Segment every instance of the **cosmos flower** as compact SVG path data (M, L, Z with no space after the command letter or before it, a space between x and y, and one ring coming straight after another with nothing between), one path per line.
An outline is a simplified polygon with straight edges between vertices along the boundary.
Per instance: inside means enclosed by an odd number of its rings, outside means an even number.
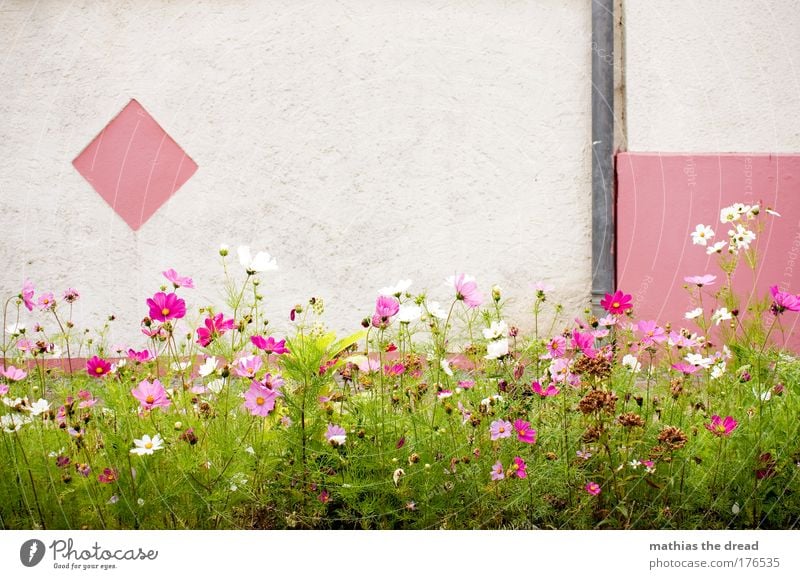
M88 374L93 377L100 378L110 373L112 369L110 363L106 360L102 359L95 355L87 361L86 366Z
M252 256L249 246L240 246L237 251L240 263L249 275L252 275L259 272L273 271L278 269L276 260L266 252L259 252L254 256Z
M727 416L723 419L717 415L713 415L711 419L710 423L704 425L710 432L716 436L728 436L738 427L738 423L732 416Z
M140 402L141 407L145 410L150 410L156 407L161 407L166 408L170 406L171 402L168 397L165 389L159 380L156 379L151 382L144 380L139 383L137 387L131 390L131 394Z
M606 311L612 314L622 314L633 308L632 300L632 296L621 291L617 290L613 295L607 293L601 301L600 304Z
M255 335L251 337L251 343L257 348L262 350L267 354L272 354L281 355L290 353L289 349L287 348L285 339L278 341L272 336L265 338L259 335Z
M280 395L279 389L274 389L268 388L258 381L252 381L249 389L245 394L245 408L249 410L251 415L265 417L269 415L274 410L276 398Z
M715 233L711 227L702 224L698 224L695 230L690 234L694 245L699 245L706 246L709 240L714 237Z
M346 433L343 427L339 426L340 425L329 424L327 428L325 433L325 437L328 442L334 446L341 446L345 444L346 440Z
M165 278L172 283L175 289L182 287L192 289L195 287L192 278L188 277L179 276L175 270L171 268L161 273Z
M601 493L601 489L600 485L595 482L590 482L585 486L585 490L591 495L596 496Z
M163 446L164 442L158 433L152 438L146 434L140 439L134 439L134 448L130 450L130 454L136 454L140 456L147 455L152 455L156 450L160 450L164 448Z
M495 481L499 480L503 480L505 477L503 465L499 460L493 466L491 472L491 480Z
M149 308L149 317L154 320L164 322L175 319L183 318L186 314L186 310L185 301L179 297L174 293L157 292L153 297L147 299L147 304Z
M513 427L511 423L505 420L499 419L500 420L493 421L490 426L490 437L492 441L502 438L507 438L511 436L513 431Z
M532 429L530 423L524 420L518 419L513 424L515 432L519 441L529 444L535 443L537 434L536 430Z
M465 303L470 308L475 308L480 306L483 301L483 296L479 290L473 277L462 273L448 278L446 283L454 288L456 292L456 299Z
M225 320L222 313L218 313L212 317L210 316L204 320L204 327L196 329L197 337L196 343L203 347L207 347L213 340L234 328L235 324L234 319L229 319Z

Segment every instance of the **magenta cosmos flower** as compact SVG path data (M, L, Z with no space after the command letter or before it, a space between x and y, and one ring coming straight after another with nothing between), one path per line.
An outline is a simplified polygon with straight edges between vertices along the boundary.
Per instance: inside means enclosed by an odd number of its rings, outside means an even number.
M521 442L532 444L536 442L537 433L535 429L532 429L530 423L521 419L515 421L513 426L518 439Z
M509 469L509 476L516 476L521 479L525 479L527 476L527 472L526 470L527 466L524 460L520 456L515 456L512 463Z
M161 273L167 280L171 282L176 289L182 287L192 289L195 287L192 278L184 276L179 276L175 270L171 268Z
M26 308L30 311L32 311L35 304L33 299L34 297L34 287L31 281L26 279L23 286L20 296Z
M733 430L737 428L738 423L732 416L726 416L723 420L719 415L714 415L711 420L712 421L704 426L716 436L729 436Z
M478 289L477 284L472 277L462 273L448 278L447 283L453 286L456 292L456 299L460 301L464 301L469 308L475 308L480 306L483 302L483 295Z
M149 316L154 320L164 322L175 319L183 318L186 314L186 310L185 301L179 297L174 293L167 294L163 292L159 292L147 300L147 304L149 307Z
M566 352L566 339L562 336L554 336L547 345L547 355L551 358L559 358L564 356Z
M595 482L590 482L585 486L585 490L591 495L596 496L600 494L601 490L600 485Z
M581 333L576 330L573 331L572 342L573 347L580 350L586 356L590 358L595 358L597 354L597 350L592 347L594 343L595 339L594 335L590 333Z
M541 384L537 381L533 381L531 385L532 391L542 397L552 397L557 395L560 391L555 385L554 383L548 384L547 388L543 388Z
M770 291L773 298L772 310L776 315L788 310L789 311L797 312L800 311L800 298L792 294L785 292L779 290L777 285L770 287Z
M109 484L117 481L119 477L118 472L116 469L105 467L102 473L98 475L98 481L103 484Z
M392 317L396 315L399 311L399 301L393 297L380 295L376 300L375 312L372 319L372 325L379 328L384 328L388 327Z
M255 335L250 338L253 345L268 354L272 354L281 355L290 353L285 344L286 343L285 339L278 341L272 336L265 338L259 335Z
M501 419L492 422L490 426L490 437L492 441L502 438L507 438L511 436L513 430L513 426L510 422Z
M93 377L98 378L105 376L111 372L111 363L95 355L87 361L86 366L88 374Z
M261 382L253 381L250 386L249 390L245 394L245 408L249 410L251 415L265 417L274 409L276 398L280 395L278 390L266 388Z
M346 440L346 432L344 428L338 425L329 424L327 428L325 433L325 437L328 442L334 446L340 446L345 444Z
M129 359L133 361L142 363L147 362L153 359L153 355L150 351L146 349L139 351L130 348L127 353Z
M632 297L630 294L626 294L620 290L618 290L613 294L605 294L604 300L601 300L600 305L608 312L612 314L622 314L633 307L632 302Z
M697 285L698 287L702 287L706 285L711 285L716 281L716 276L708 274L700 276L689 276L684 278L684 281L691 284Z
M131 394L139 401L142 408L146 410L150 410L156 407L169 407L171 403L168 397L165 389L157 378L151 382L145 380L141 381L137 387L131 390Z
M207 347L212 341L226 332L233 329L235 323L233 319L225 320L221 312L212 317L207 317L204 321L204 327L196 330L198 338L195 342L203 347Z

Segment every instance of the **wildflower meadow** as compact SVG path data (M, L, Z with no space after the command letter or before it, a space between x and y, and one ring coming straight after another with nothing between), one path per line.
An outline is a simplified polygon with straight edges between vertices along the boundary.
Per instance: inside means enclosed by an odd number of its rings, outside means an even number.
M638 318L632 297L622 288L602 301L603 314L564 311L546 281L530 285L530 316L522 321L504 318L504 291L457 272L441 286L423 292L406 279L376 292L375 306L350 335L337 336L326 328L324 300L308 296L285 315L292 330L279 334L263 314L277 260L265 252L219 250L226 308L216 309L197 303L192 277L164 270L164 285L142 299L141 343L110 345L104 328L85 333L72 322L72 305L81 298L79 290L42 291L29 281L3 304L2 375L0 382L0 529L660 529L795 528L800 521L800 360L782 345L800 307L800 297L775 287L757 299L733 291L736 269L758 267L758 239L765 220L780 218L774 211L737 203L692 232L693 249L717 258L715 272L680 271L694 307L672 323Z

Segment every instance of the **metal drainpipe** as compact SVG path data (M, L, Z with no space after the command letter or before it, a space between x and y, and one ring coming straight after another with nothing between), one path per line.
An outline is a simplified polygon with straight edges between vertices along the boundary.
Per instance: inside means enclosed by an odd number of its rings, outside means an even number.
M615 249L614 196L615 188L613 152L614 148L614 0L592 0L592 69L591 73L592 91L591 107L592 115L592 310L597 315L602 309L599 304L605 293L614 291L616 283Z

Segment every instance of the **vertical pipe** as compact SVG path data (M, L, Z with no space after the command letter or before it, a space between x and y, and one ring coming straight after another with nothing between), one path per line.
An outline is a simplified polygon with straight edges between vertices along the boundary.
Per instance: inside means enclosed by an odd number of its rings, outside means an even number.
M592 307L596 314L600 309L599 303L605 293L615 291L615 273L614 172L613 152L614 148L614 0L592 0L592 70L591 74L592 88L591 108L592 112Z

